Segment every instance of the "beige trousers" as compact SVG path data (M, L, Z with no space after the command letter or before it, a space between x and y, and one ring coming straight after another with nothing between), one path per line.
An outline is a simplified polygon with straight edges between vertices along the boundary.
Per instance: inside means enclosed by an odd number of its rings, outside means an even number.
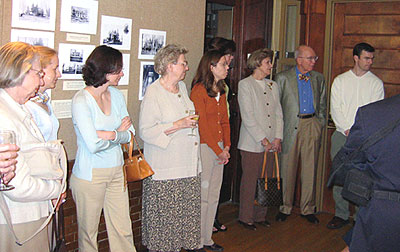
M318 163L318 154L320 145L321 131L322 129L320 124L316 117L299 120L298 131L292 147L287 154L281 154L281 175L283 179L283 204L280 208L280 212L287 214L290 214L293 206L294 194L296 183L296 179L298 175L298 164L300 158L301 166L300 176L301 182L301 193L300 206L301 214L305 215L315 213L315 176Z
M211 245L215 243L212 239L212 230L220 195L220 191L222 183L223 173L223 165L218 163L217 156L211 148L206 144L201 144L201 159L202 163L201 184L201 245ZM222 149L223 147L222 141L219 144Z
M129 207L128 190L124 191L124 180L122 167L118 167L96 169L94 168L92 172L92 181L83 180L78 178L72 174L70 181L70 186L73 198L76 204L78 227L78 241L80 252L94 252L98 251L97 242L98 229L102 208L103 210L111 252L121 252L136 251L133 242L132 224L130 217Z
M8 227L7 224L0 224L0 252L23 252L32 251L49 252L49 243L47 229L46 227L31 240L24 244L25 245L20 246L15 243L15 240ZM21 241L31 236L41 225L47 218L43 218L32 222L17 224L12 225L17 236Z

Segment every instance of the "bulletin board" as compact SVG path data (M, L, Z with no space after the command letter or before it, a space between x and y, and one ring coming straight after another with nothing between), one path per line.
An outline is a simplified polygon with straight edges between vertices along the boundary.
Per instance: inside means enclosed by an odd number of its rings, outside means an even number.
M60 30L62 0L56 0L56 13L54 35L54 49L58 51L64 48L68 48L68 44L92 45L96 46L100 45L102 21L103 16L131 19L131 25L130 50L123 49L119 50L129 59L129 77L126 81L127 85L121 85L117 87L127 95L127 104L128 110L137 131L140 105L139 94L140 73L141 61L151 61L150 59L138 59L140 29L145 29L157 31L162 31L166 33L166 44L175 43L186 47L190 51L186 56L190 68L184 81L190 91L190 85L203 51L206 0L200 0L129 0L98 0L97 28L93 34L87 29L86 33L64 31ZM11 41L11 29L38 30L36 29L12 27L12 12L13 0L0 0L1 40L1 45ZM69 160L74 160L77 148L75 134L71 118L61 118L60 123L59 139L64 140ZM67 104L78 90L66 90L64 81L80 81L64 78L57 81L57 86L51 93L52 100ZM71 41L77 39L82 42ZM45 38L47 33L43 33Z

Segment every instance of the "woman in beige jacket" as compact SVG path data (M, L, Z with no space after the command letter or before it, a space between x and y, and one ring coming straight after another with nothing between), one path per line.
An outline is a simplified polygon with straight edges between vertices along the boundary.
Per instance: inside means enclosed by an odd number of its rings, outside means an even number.
M242 175L240 191L240 199L239 222L246 228L252 230L256 229L255 223L265 226L270 226L270 224L266 219L267 207L254 206L254 199L256 187L256 181L261 175L264 151L269 151L268 160L272 161L273 157L272 152L280 152L283 133L283 119L281 105L279 99L279 92L277 84L273 80L264 79L271 73L272 65L272 51L265 48L254 51L251 55L247 63L248 68L252 70L252 74L239 82L238 95L238 100L242 119L238 147L241 151L242 163ZM268 173L272 173L272 162L270 162L270 168Z

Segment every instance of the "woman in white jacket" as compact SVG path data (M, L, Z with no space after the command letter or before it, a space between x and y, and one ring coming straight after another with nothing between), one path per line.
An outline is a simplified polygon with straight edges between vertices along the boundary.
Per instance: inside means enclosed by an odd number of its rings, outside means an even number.
M241 124L238 147L241 151L242 163L242 174L240 190L240 198L239 221L245 228L252 230L256 229L255 223L265 226L270 226L270 223L265 219L268 208L254 205L254 199L256 187L256 181L261 175L264 151L280 152L283 133L283 118L281 106L279 98L279 92L277 84L273 81L265 78L271 73L272 65L272 51L266 48L254 51L248 60L247 65L252 72L250 76L240 81L238 89L238 99L242 121ZM274 156L268 153L268 159L272 161Z
M26 145L39 144L46 142L39 129L33 120L25 105L26 101L35 95L43 81L44 73L41 67L38 54L33 46L20 42L9 42L0 48L0 116L1 128L11 130L16 133L16 144L22 148ZM2 192L11 214L11 219L17 236L22 240L33 234L41 225L49 214L52 206L51 200L57 198L62 189L60 180L44 179L33 174L35 172L32 166L38 164L45 166L51 162L25 152L20 151L17 158L16 175L12 181L13 190ZM18 246L7 226L4 215L0 211L0 251L12 252L17 251L49 251L48 237L46 228L33 238L22 246Z

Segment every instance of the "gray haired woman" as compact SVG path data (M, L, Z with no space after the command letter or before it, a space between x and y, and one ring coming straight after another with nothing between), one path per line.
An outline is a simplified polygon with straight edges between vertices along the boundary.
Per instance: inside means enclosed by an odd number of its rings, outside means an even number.
M170 44L159 50L155 57L155 71L162 76L148 87L141 105L139 124L140 136L144 142L144 155L155 173L152 177L143 180L143 193L142 242L151 251L174 251L179 252L183 248L189 251L197 250L200 246L200 180L199 175L201 168L199 156L200 144L195 115L190 115L190 111L194 111L194 106L187 93L186 86L182 81L189 68L185 56L188 51L181 46Z

